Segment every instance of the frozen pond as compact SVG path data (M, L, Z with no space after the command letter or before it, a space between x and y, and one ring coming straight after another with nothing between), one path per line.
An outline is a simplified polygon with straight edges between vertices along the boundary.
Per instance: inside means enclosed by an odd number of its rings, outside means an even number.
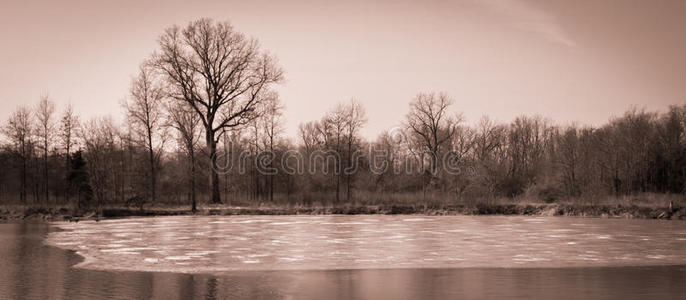
M448 268L547 268L621 266L686 265L686 222L614 219L541 217L465 216L328 216L182 216L107 220L99 222L55 223L62 231L52 231L45 241L50 245L73 250L87 259L77 266L90 269L194 273L219 273L232 271L385 269Z
M559 299L680 299L686 292L686 265L684 261L684 243L686 222L562 218L489 217L351 216L314 216L262 217L242 216L238 217L175 217L110 220L97 223L0 223L0 299L341 299ZM84 257L63 249L74 249Z

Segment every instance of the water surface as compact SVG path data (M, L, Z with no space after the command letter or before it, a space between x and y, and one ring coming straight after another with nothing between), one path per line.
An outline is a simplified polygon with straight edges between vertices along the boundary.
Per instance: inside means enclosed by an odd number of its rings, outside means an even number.
M175 217L128 219L53 225L22 223L0 224L0 299L223 299L230 298L283 299L456 299L540 298L573 299L595 298L612 299L682 299L686 292L686 269L683 256L686 222L560 218L488 217L331 216L311 217L242 217ZM455 246L474 251L457 251Z

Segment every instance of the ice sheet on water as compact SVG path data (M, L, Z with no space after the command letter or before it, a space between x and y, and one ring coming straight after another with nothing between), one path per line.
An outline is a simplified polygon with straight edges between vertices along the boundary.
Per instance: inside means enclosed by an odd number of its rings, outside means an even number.
M64 230L50 232L46 242L57 247L76 250L87 259L78 266L87 268L150 271L191 272L221 272L234 270L415 268L603 266L649 264L686 264L686 222L651 222L636 220L506 217L470 217L466 216L432 217L380 216L273 216L256 218L252 216L188 216L106 220L102 222L53 223ZM646 253L641 257L633 257L633 253Z

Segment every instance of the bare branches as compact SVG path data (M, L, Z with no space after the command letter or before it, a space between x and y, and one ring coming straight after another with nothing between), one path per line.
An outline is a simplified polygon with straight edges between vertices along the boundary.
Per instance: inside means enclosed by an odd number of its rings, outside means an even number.
M41 97L41 99L36 108L36 118L38 122L38 134L41 139L41 149L45 152L49 151L49 146L52 141L53 134L55 123L54 125L53 115L55 110L55 106L53 102L48 99L50 98L46 95Z
M59 136L67 155L67 159L69 159L69 155L73 146L75 142L75 131L79 128L80 124L79 118L75 114L71 105L68 105L64 111L62 117L60 121L60 127Z
M156 176L157 170L156 165L162 152L166 137L166 133L164 124L163 103L166 94L162 87L152 76L152 72L144 65L141 65L138 77L132 80L131 92L131 98L123 103L123 105L127 112L128 118L132 127L138 134L139 140L146 146L148 153L148 160L150 167L151 178L150 187L152 201L155 202L156 198Z
M440 150L441 146L451 139L457 130L457 126L463 119L461 115L451 116L448 110L453 101L444 93L437 94L433 93L420 93L410 104L410 111L406 117L406 125L416 141L430 153L431 159L431 172L435 174L437 161L436 158Z
M151 64L163 74L169 86L169 95L173 98L186 103L196 112L204 127L211 160L211 169L212 201L216 203L220 202L216 169L216 145L218 141L217 135L229 128L245 125L259 116L257 109L270 85L280 82L283 77L283 71L277 66L275 58L261 51L256 40L247 38L242 34L234 30L228 22L216 22L209 19L201 19L189 23L183 30L176 26L167 29L159 39L160 51L152 56Z
M184 149L187 153L193 150L200 139L202 133L199 129L201 124L200 118L189 105L178 105L178 103L166 103L167 121L166 125L177 130Z
M133 127L142 139L142 142L148 147L156 148L163 138L163 136L160 131L164 122L163 105L163 101L165 97L165 93L161 85L155 81L151 71L144 66L141 66L137 77L132 80L130 94L131 96L129 100L124 102L123 105L127 113L128 118Z
M25 156L27 151L26 148L28 143L30 143L31 138L34 133L33 117L29 109L22 106L17 108L13 114L9 118L6 126L2 128L2 132L7 136L11 143L15 145L15 149L16 153L23 157Z
M208 19L201 19L191 23L181 31L178 27L169 28L160 39L161 52L154 55L152 60L155 67L163 72L172 87L170 91L174 98L188 102L201 117L204 126L214 132L220 131L224 128L244 125L255 117L254 113L256 106L261 100L261 95L270 84L282 81L283 71L276 66L275 59L266 53L262 53L256 40L246 38L243 34L236 32L230 24L212 21Z
M46 202L49 202L49 175L48 158L50 149L53 139L54 122L53 117L55 106L53 102L49 100L48 96L46 95L41 97L41 99L36 109L38 124L38 134L41 140L39 148L43 151L43 185Z

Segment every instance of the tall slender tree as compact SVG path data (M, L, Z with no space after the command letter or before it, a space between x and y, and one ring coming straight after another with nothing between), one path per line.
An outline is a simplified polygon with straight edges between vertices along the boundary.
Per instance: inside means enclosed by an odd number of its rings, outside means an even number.
M265 97L265 101L262 115L265 141L265 147L269 152L271 156L269 160L269 169L274 171L274 160L276 159L275 146L278 141L278 136L283 132L282 115L283 105L282 105L277 93L271 92ZM274 183L276 174L266 174L267 176L269 187L269 196L270 202L274 202Z
M34 132L33 122L31 113L29 109L23 106L18 108L9 118L6 126L2 128L3 133L8 137L10 141L14 146L13 148L14 152L18 157L21 163L20 170L20 203L27 204L27 173L28 165L33 145L31 138Z
M353 99L350 102L346 109L346 122L345 120L346 130L347 158L345 171L346 183L346 193L347 201L352 201L352 176L356 170L355 162L353 161L355 158L356 148L359 138L359 132L366 121L364 108L361 103Z
M40 141L40 145L39 147L42 153L43 165L43 189L46 203L49 203L49 154L53 141L53 135L55 123L53 119L53 115L55 110L55 106L53 102L48 99L50 98L46 95L41 97L41 98L36 109L36 115L38 123L37 129Z
M78 116L74 114L73 108L70 103L65 109L60 120L59 137L63 147L66 154L66 159L65 172L68 173L71 168L71 151L74 146L75 142L75 136L79 126L79 120Z
M155 82L150 70L144 64L140 69L138 76L132 81L131 92L131 97L128 101L124 102L124 106L127 112L131 124L141 138L142 143L146 149L150 171L150 187L149 187L152 203L156 203L157 162L160 156L165 140L163 106L163 101L165 97L165 93L161 85Z
M200 119L196 113L187 105L176 105L176 103L171 103L167 105L168 119L168 125L178 130L180 144L187 154L189 160L188 162L190 170L189 183L191 206L192 213L197 211L196 188L196 179L197 175L196 168L196 162L195 149L202 133L199 131L200 123Z

